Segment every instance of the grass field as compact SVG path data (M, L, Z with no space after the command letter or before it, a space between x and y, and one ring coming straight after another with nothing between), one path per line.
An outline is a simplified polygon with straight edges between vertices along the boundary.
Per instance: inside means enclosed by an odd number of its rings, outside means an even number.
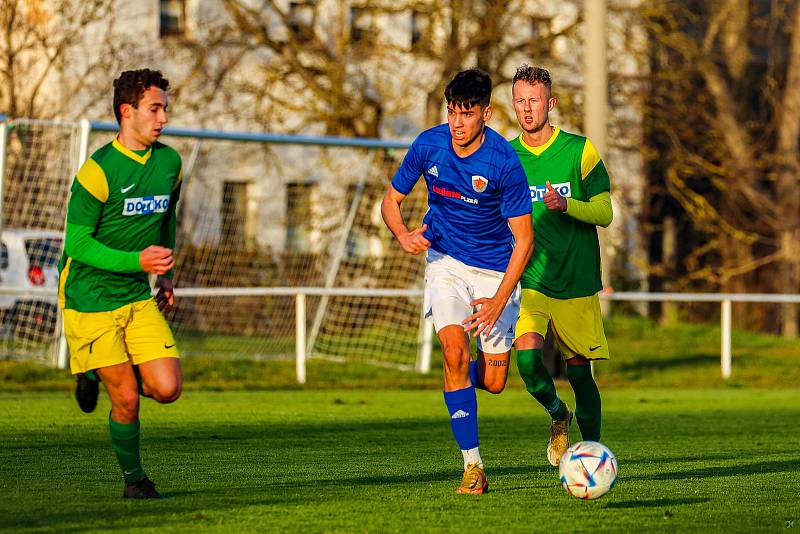
M137 531L164 532L210 531L379 532L654 532L774 532L800 527L799 475L800 466L800 392L796 389L697 389L617 388L604 391L604 440L620 459L620 482L613 491L598 501L582 502L566 494L544 456L547 431L547 416L517 387L499 396L479 395L482 450L492 490L484 496L455 496L461 461L448 426L439 391L358 390L223 392L189 391L176 405L160 406L148 401L142 405L144 465L166 498L157 502L130 502L121 500L121 481L107 437L106 415L109 407L104 394L95 414L80 414L67 392L0 393L0 529L16 532ZM566 401L573 401L568 389L561 384Z
M800 527L800 342L735 330L733 340L733 376L722 381L719 368L719 328L713 325L659 326L641 318L613 317L605 323L614 359L596 366L604 401L604 441L618 454L621 482L611 493L596 502L582 502L567 495L545 458L548 418L524 391L513 362L507 389L500 397L479 393L481 446L492 490L485 496L455 496L461 463L442 402L440 362L434 361L432 374L422 375L366 365L310 360L307 386L296 385L293 361L245 361L184 357L185 393L178 403L164 407L146 400L142 407L144 464L166 498L158 502L129 502L121 500L122 482L108 439L106 394L93 415L80 413L71 394L74 383L67 372L28 362L0 361L0 531L18 532L148 531L153 532L363 532L719 532L784 531ZM569 385L558 383L564 399L573 402ZM573 425L573 442L578 439L577 425Z

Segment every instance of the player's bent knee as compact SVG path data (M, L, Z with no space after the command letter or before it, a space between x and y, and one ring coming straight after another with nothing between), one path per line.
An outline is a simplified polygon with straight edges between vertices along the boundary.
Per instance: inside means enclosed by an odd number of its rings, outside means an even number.
M134 421L138 418L139 408L139 397L137 389L131 389L117 392L111 397L112 407L112 411L114 415L114 419L123 423L129 423Z
M459 346L448 346L443 349L444 365L451 369L456 369L462 367L466 368L469 364L469 353Z
M151 390L150 393L151 397L158 402L164 404L175 402L180 396L182 392L182 387L180 383L174 382L176 383L160 384Z
M490 381L484 382L484 389L490 393L497 394L501 393L504 389L506 384L505 380L494 380Z

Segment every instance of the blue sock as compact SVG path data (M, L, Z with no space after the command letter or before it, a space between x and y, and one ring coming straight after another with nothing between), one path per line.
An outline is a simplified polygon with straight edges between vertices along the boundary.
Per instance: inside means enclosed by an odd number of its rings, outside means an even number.
M451 428L454 436L461 450L467 450L478 447L477 402L474 385L466 388L454 391L444 392L444 399L450 415Z
M476 360L471 360L469 366L469 374L471 381L473 385L476 389L484 389L484 385L481 380L479 372L478 361Z

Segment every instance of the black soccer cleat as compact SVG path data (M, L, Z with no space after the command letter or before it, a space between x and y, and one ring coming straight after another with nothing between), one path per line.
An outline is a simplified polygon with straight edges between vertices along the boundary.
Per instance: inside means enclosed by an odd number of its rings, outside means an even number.
M86 413L90 413L95 410L98 400L99 386L98 382L89 378L83 373L79 373L77 376L77 380L75 393L75 397L81 410Z
M161 499L162 497L155 488L155 484L144 474L143 478L136 482L130 483L126 481L122 498L137 499Z

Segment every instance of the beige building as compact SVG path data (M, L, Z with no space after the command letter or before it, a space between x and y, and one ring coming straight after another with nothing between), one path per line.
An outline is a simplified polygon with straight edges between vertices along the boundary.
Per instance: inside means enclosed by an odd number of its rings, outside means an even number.
M148 66L161 69L172 82L170 120L171 127L303 135L357 135L361 131L389 139L411 139L425 127L445 118L440 89L455 70L478 64L493 65L495 115L490 125L509 138L517 134L508 81L519 63L541 64L551 70L560 102L552 121L571 131L580 132L583 79L582 1L553 3L542 0L510 1L502 13L489 11L503 2L480 2L466 9L457 32L452 31L455 14L439 2L378 3L341 0L276 1L271 11L258 8L264 3L245 0L227 3L216 0L153 0L137 2L110 0L110 9L83 28L66 52L62 65L47 76L47 97L64 104L59 118L112 121L110 82L120 70ZM360 181L383 188L403 153L360 149L164 138L181 149L189 171L181 223L195 245L224 243L272 252L320 253L345 222ZM641 128L633 84L643 70L635 50L643 41L623 12L630 2L610 1L607 43L611 84L608 147L603 155L612 176L616 220L609 231L606 264L625 271L617 275L643 278L637 217L642 190ZM376 203L376 209L359 207L357 215L369 214L369 225L346 246L349 254L379 257L385 253L376 195L368 187L360 201ZM108 132L92 135L93 148L108 139ZM74 82L88 72L80 91Z

